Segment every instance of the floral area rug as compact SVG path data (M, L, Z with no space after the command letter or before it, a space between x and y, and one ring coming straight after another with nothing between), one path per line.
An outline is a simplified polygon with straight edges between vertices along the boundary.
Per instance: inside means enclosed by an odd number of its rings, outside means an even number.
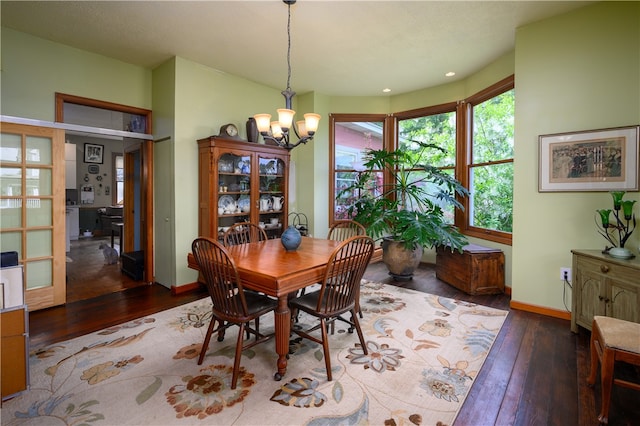
M287 373L281 381L273 381L277 358L274 339L245 351L241 361L241 373L236 390L230 388L237 327L230 327L222 343L213 338L202 366L196 364L211 315L210 300L205 299L71 340L41 348L33 348L30 358L31 390L3 404L1 425L184 425L331 425L335 424L446 425L452 424L507 315L505 311L364 280L361 292L362 326L368 351L365 356L355 333L348 333L347 324L336 323L335 333L329 336L332 360L333 381L327 381L322 347L305 339L292 338ZM273 314L261 318L261 332L273 331ZM301 314L298 325L311 324L312 318Z

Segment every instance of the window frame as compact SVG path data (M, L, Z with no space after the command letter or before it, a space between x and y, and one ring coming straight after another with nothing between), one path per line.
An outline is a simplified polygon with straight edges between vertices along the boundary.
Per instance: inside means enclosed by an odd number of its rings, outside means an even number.
M458 135L457 172L458 180L471 192L471 174L474 167L513 163L513 158L473 164L473 107L515 88L515 79L512 75L459 102L458 107L459 111L458 118ZM470 196L461 200L464 207L464 211L457 210L455 223L464 235L487 240L507 245L512 245L512 233L508 232L472 226L471 221Z

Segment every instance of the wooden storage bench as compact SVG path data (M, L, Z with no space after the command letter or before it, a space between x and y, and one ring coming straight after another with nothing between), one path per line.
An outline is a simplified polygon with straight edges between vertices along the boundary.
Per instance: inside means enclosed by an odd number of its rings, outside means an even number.
M463 247L463 253L453 251L448 247L438 247L436 257L436 277L441 280L471 295L503 293L505 284L504 279L504 253L499 249L490 248L471 244Z

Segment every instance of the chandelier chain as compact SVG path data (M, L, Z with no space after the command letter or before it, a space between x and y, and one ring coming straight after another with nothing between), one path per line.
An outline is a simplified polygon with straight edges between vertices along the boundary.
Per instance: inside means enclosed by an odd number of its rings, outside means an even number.
M290 28L291 24L291 4L288 4L288 13L287 36L288 40L287 55L287 59L288 73L287 82L286 86L287 90L291 90L290 86L291 72L291 58L290 60L291 52L291 32Z

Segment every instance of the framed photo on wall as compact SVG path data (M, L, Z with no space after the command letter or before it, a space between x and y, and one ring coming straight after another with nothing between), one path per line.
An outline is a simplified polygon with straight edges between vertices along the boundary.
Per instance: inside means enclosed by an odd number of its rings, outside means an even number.
M104 145L85 143L84 146L84 163L91 163L102 164L104 155Z
M639 185L638 164L639 142L639 126L624 127L544 135L539 135L539 192L608 191L638 191Z

